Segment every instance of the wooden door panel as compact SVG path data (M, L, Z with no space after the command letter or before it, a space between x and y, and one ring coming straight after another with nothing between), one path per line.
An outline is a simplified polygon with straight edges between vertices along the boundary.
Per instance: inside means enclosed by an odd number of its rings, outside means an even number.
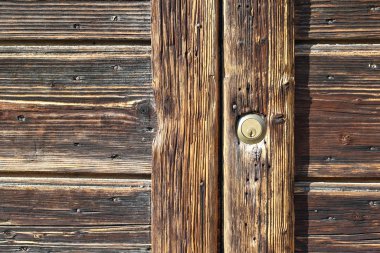
M220 238L219 224L220 220L219 177L221 160L220 155L220 76L220 47L218 39L220 0L152 0L152 43L153 77L158 124L158 129L153 148L152 187L152 248L155 253L174 252L197 252L218 253Z
M151 146L156 130L156 119L151 81L150 10L150 1L102 1L76 0L62 1L13 0L0 2L0 194L2 198L0 206L0 252L84 252L105 253L128 252L151 252L151 190L150 183L152 152Z
M151 174L151 144L155 133L156 119L153 107L153 90L151 86L150 53L150 46L2 46L0 50L0 101L1 105L0 124L0 140L4 145L0 146L1 171L21 172L40 172L69 173L73 172L104 173Z
M293 2L288 0L270 1L257 0L251 1L224 0L223 31L223 66L224 72L223 91L223 187L224 217L223 221L224 237L224 250L229 253L242 252L294 252L293 178L294 174L294 58L293 9ZM265 138L257 144L246 144L237 138L237 121L246 114L262 115L267 125Z
M310 177L319 177L350 178L354 177L365 178L380 177L380 68L380 45L314 45L312 46L300 46L296 48L297 55L296 61L296 146L297 176L301 178Z
M296 252L379 252L380 246L378 223L380 218L378 213L380 166L380 74L379 70L380 58L380 29L379 2L372 0L351 1L347 0L295 0L296 62L296 114L295 135L296 169L295 210L296 217L295 236Z

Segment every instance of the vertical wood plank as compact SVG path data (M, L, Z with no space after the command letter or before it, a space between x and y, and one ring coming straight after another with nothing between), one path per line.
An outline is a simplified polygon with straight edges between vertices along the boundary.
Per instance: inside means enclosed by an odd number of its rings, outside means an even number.
M217 253L218 227L218 171L219 119L218 44L217 18L218 5L216 0L153 0L152 7L153 82L158 118L158 130L153 149L152 195L153 201L152 228L152 251L158 253L197 252Z
M288 253L294 251L293 172L294 166L293 130L294 126L294 49L292 20L293 16L292 0L224 0L224 101L223 105L224 117L224 128L223 133L224 149L224 252L284 252ZM236 133L236 123L238 118L247 113L257 113L263 115L267 122L267 133L265 139L257 145L250 145L239 143Z

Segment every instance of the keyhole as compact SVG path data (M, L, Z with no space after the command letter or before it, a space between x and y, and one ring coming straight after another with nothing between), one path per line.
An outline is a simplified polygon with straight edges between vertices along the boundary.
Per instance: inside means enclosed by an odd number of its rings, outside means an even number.
M264 118L260 115L254 114L248 114L239 119L238 123L237 132L238 137L243 143L250 144L255 144L260 142L264 139L266 131L266 126Z

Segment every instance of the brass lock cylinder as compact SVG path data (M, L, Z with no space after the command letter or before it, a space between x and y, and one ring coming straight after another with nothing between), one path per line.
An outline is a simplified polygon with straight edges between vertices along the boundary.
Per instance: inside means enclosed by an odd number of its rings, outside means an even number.
M266 132L266 125L265 121L263 117L257 114L248 114L239 119L237 129L237 134L240 141L247 144L256 144L260 142L264 139Z

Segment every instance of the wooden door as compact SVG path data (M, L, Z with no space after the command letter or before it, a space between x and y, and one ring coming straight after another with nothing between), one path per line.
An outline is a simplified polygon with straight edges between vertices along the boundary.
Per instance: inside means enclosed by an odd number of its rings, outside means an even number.
M153 173L153 250L159 252L379 252L378 232L379 166L379 86L378 69L380 16L378 1L313 0L275 1L258 0L240 1L229 0L219 1L153 1L153 44L154 84L157 92L159 128L155 151ZM240 143L236 131L238 119L249 112L263 116L267 124L267 135L259 145L250 146Z
M158 129L153 152L152 196L153 200L152 233L152 247L154 252L292 252L294 248L293 180L294 160L294 98L293 9L292 2L287 0L275 1L246 1L226 0L222 2L214 0L184 1L154 0L152 5L153 23L152 29L153 63L153 79L158 117ZM249 112L260 116L267 126L265 139L255 146L239 142L236 129L238 120Z
M380 252L379 234L380 178L380 106L380 6L377 0L134 0L70 0L66 1L8 0L0 3L0 252L73 252L86 253L147 252L164 253L263 252L280 253L303 252ZM239 119L248 114L257 114L265 121L266 137L256 145L240 142L237 132Z

